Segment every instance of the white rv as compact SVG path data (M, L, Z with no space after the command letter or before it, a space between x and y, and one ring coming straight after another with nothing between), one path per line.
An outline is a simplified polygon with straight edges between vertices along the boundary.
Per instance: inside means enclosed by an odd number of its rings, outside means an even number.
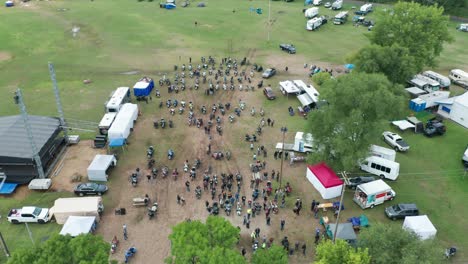
M314 7L307 9L304 14L307 19L309 19L313 18L317 16L319 12L319 8L317 7Z
M430 71L426 71L422 73L422 75L427 77L438 82L439 83L441 88L445 89L449 89L451 83L449 78L436 72Z
M372 12L373 8L373 5L369 3L367 4L365 4L360 7L360 10L355 12L357 15L366 15L371 12Z
M119 87L112 93L109 100L105 103L106 107L106 112L119 112L119 111L123 104L124 104L130 101L130 95L131 97L130 88L128 87Z
M400 164L396 162L379 157L375 156L370 156L360 163L360 169L362 170L378 176L383 179L384 178L392 180L396 180L399 176L399 172Z
M344 24L347 20L348 16L348 12L347 11L343 11L339 13L334 17L334 24L337 25Z
M306 29L309 31L313 31L317 29L323 25L325 21L324 19L326 19L323 17L315 17L315 18L308 20L306 24Z
M313 4L314 6L318 6L322 4L322 0L313 0Z
M104 115L100 122L98 126L100 134L105 135L107 134L117 114L116 112L105 113Z
M420 74L418 74L414 76L413 77L408 83L412 85L413 86L426 91L430 93L431 92L438 91L440 88L440 83L432 79L427 77Z
M464 88L468 88L468 73L467 73L462 70L458 69L454 69L450 71L449 77L454 83L459 85L463 87Z
M372 156L376 156L382 158L392 161L395 161L396 155L396 151L392 149L387 148L375 145L371 145L370 149L370 153Z
M332 7L332 10L340 10L342 8L343 2L342 0L335 0L337 1L333 2L331 9Z

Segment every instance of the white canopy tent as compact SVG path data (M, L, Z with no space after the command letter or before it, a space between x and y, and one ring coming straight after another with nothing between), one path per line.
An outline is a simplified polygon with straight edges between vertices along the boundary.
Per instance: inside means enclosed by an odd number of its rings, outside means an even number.
M61 235L70 235L73 237L75 237L81 234L87 234L95 230L96 224L96 217L92 216L69 216L62 229L60 232Z
M403 225L403 229L416 233L422 240L432 238L436 235L437 231L433 224L432 223L427 216L428 215L422 215L418 216L406 216Z
M107 181L108 179L107 171L112 165L112 167L116 165L117 161L114 155L103 155L98 154L94 158L87 170L88 174L88 179L91 181Z
M50 215L55 217L57 224L64 224L70 216L96 216L96 221L100 221L99 212L104 209L102 202L102 197L80 197L78 198L60 198L54 201L54 205L50 210Z

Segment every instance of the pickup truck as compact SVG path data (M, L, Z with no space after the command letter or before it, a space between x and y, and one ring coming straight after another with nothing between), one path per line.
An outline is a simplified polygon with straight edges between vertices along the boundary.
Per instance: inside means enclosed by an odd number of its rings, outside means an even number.
M383 137L384 141L397 151L399 151L403 152L408 151L410 147L402 138L402 137L395 133L389 131L385 131L384 133L383 131Z
M20 209L11 209L7 217L8 221L14 224L17 224L25 222L31 222L36 223L43 224L49 221L50 219L49 213L49 209L45 208L34 207L30 206L27 206Z

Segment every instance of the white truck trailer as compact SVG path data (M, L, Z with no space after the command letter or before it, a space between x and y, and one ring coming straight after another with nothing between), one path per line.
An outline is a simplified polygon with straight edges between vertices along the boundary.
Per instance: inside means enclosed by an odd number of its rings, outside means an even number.
M353 199L362 209L370 208L374 208L374 206L384 203L386 201L393 200L396 194L391 187L382 180L378 180L362 184L357 186Z

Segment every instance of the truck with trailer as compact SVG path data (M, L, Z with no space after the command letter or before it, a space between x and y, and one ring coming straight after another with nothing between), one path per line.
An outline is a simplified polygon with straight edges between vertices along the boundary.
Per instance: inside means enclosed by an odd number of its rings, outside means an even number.
M7 220L12 223L14 224L25 223L25 222L36 223L42 224L47 222L50 220L49 209L30 206L26 206L20 209L11 209L8 214Z
M373 208L377 205L384 203L384 202L393 200L395 198L396 194L391 187L382 180L377 180L366 183L357 186L353 197L353 201L357 203L362 209Z
M283 147L283 143L277 143L276 148L276 150L292 151L304 153L308 153L312 152L313 140L312 134L308 133L301 132L297 132L295 136L295 142L292 144L284 144L284 149Z
M344 24L347 20L348 16L348 12L346 11L341 11L343 12L339 12L334 18L334 23L335 25L339 25Z

